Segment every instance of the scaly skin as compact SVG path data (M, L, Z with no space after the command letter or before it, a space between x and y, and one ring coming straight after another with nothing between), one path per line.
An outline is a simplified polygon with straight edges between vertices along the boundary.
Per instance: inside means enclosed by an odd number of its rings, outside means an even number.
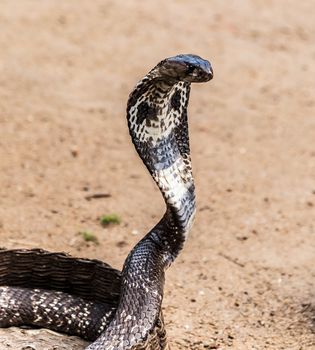
M120 279L121 285L118 305L110 302L108 287L104 288L103 292L106 299L106 305L93 305L93 300L77 299L64 293L68 288L60 288L62 292L13 288L7 287L0 289L0 309L5 314L12 314L12 320L8 322L2 321L3 326L24 324L39 325L72 334L78 334L85 337L89 328L89 338L100 336L86 350L155 350L168 349L161 310L165 276L165 271L178 255L183 246L194 219L195 211L195 194L190 155L187 112L191 82L207 82L214 76L209 62L194 55L179 55L162 61L154 68L138 83L129 97L127 108L127 118L130 135L137 151L163 195L166 205L166 213L160 221L132 250L126 259ZM16 283L16 277L4 285L15 285L37 289L36 284ZM81 308L84 322L71 322L73 316ZM63 311L56 317L50 308L56 305ZM18 292L23 301L19 305L16 298ZM108 280L107 273L112 272L109 268L104 274L104 279ZM8 298L14 299L13 305L8 304ZM52 289L47 282L43 288ZM38 276L39 280L45 276L45 272ZM63 278L61 283L68 284L67 280ZM27 309L27 302L33 307ZM55 272L50 269L51 277ZM2 265L0 256L0 272Z

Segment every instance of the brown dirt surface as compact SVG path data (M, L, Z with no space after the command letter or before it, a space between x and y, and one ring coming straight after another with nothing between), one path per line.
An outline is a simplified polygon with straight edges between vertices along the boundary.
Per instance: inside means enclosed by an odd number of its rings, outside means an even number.
M120 269L129 250L162 216L165 207L160 194L135 152L129 138L125 118L125 108L128 95L135 83L163 58L180 53L194 53L211 60L216 76L211 83L192 86L190 113L191 145L198 204L196 222L183 252L167 273L164 309L171 349L269 349L302 350L315 349L315 268L315 44L314 1L275 0L203 1L140 1L88 0L72 1L2 0L0 16L0 245L7 248L38 247L54 251L65 251L77 256L101 259ZM0 349L83 349L83 341L45 331L5 330L0 331ZM121 217L122 223L105 228L99 224L100 215L115 213ZM85 242L79 232L91 231L100 243ZM86 195L108 192L111 197L87 200Z

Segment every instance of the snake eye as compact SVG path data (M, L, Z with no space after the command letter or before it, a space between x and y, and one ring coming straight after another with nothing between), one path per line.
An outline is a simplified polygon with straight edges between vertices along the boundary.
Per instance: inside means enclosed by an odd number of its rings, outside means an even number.
M196 75L193 73L196 73L196 67L195 67L192 65L188 65L187 72L188 75Z

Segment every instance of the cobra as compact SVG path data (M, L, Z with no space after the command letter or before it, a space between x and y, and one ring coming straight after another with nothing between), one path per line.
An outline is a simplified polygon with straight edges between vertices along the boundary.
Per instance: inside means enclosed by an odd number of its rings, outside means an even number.
M0 326L5 327L26 325L43 327L72 335L77 335L92 342L86 349L91 350L155 350L168 349L161 308L166 270L178 255L182 248L194 219L195 211L195 194L190 155L187 113L191 83L206 82L213 78L213 71L209 62L195 55L186 54L168 58L162 61L149 72L135 87L131 93L127 105L127 120L132 141L138 153L161 192L166 204L166 211L163 217L129 253L121 272L100 261L74 258L62 253L53 253L38 249L24 250L0 250Z

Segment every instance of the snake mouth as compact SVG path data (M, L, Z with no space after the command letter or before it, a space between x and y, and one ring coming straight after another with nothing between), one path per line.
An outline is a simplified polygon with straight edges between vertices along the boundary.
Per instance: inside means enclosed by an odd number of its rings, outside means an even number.
M199 83L203 82L207 82L213 78L213 70L211 65L209 61L205 60L200 57L196 55L190 54L184 54L168 58L162 61L158 66L161 76L165 78L185 81L190 83L195 82Z

